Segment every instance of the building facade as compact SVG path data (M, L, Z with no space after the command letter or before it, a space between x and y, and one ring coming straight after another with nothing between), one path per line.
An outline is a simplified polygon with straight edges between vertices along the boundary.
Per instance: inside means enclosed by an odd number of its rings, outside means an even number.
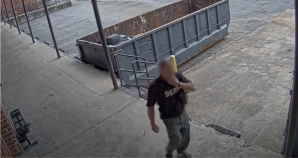
M1 157L13 157L18 156L24 154L23 148L22 147L18 140L15 132L14 129L8 119L7 115L3 109L2 104L1 106Z

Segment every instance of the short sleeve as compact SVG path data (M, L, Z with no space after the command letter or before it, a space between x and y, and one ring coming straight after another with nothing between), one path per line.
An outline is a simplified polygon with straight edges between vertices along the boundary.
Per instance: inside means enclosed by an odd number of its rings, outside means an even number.
M177 73L177 77L180 82L186 83L190 83L192 82L181 73L179 73L181 72Z
M154 86L155 85L151 84L148 89L147 98L147 102L146 106L149 107L153 107L157 101L156 93L155 92Z

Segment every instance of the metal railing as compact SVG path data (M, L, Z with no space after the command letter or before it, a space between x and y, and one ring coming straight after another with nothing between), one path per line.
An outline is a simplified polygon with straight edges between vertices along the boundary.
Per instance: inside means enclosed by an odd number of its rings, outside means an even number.
M57 56L58 58L62 57L60 55L59 49L57 45L56 40L54 33L54 31L52 27L48 9L48 3L51 7L51 5L55 5L66 2L70 2L70 0L45 0L39 1L35 3L30 3L26 5L24 2L24 0L21 0L22 4L20 7L26 18L26 22L27 22L30 33L26 33L31 36L32 40L32 43L35 43L35 39L40 39L36 37L34 37L31 27L27 12L28 12L28 8L27 7L33 4L39 7L36 8L43 8L45 11L45 13L49 27L54 45L55 50L56 49ZM3 8L1 9L5 11L1 11L1 19L4 23L5 26L7 21L9 25L12 30L12 22L14 19L19 34L21 34L21 33L17 18L19 17L16 13L16 8L14 5L12 0L10 0L10 4L7 4L4 0L3 3L4 10ZM9 11L13 12L12 13L12 17L11 14L8 14ZM11 7L11 9L7 9L10 7ZM24 32L23 29L22 32Z
M117 69L118 77L120 80L122 86L134 86L136 87L138 91L139 97L145 98L146 97L146 93L142 93L141 90L143 87L145 91L148 87L149 87L150 83L154 80L156 76L154 76L150 75L148 68L151 65L156 66L159 64L155 62L150 62L150 58L149 61L146 61L146 58L141 56L132 55L117 53L113 56L115 57ZM121 56L130 58L134 58L137 59L131 62L132 69L126 69L121 67L119 63L119 60L117 56ZM131 81L135 83L125 83L122 74L122 72L129 72L133 73L133 77L135 79Z
M31 29L30 20L29 16L27 15L31 12L29 11L33 11L37 10L38 16L43 15L46 17L53 43L55 49L57 54L57 58L61 58L60 51L64 53L65 53L65 51L59 48L56 39L54 31L49 13L57 10L58 9L62 9L71 5L71 1L69 0L40 0L35 3L24 4L24 0L21 0L22 2L21 6L15 6L13 2L13 0L4 0L1 14L1 20L2 20L4 24L9 23L10 28L12 29L12 22L16 21L15 22L16 26L18 30L19 34L24 33L30 35L32 39L32 43L35 43L35 39L41 41L45 44L49 46L50 46L50 43L40 38L33 35L35 29ZM99 31L99 32L103 32L102 26L98 9L98 5L96 0L92 0L92 5L96 21ZM113 83L114 89L118 89L118 85L116 81L115 73L112 66L111 68L111 58L108 62L107 60L108 65L110 65L111 69L109 69ZM30 33L26 32L19 27L19 21L23 22L25 21L27 22ZM55 8L57 7L48 8L55 5L59 5L60 4L64 4L66 5L61 5L62 7L60 8ZM103 33L100 33L101 39L105 39ZM108 53L105 53L106 57L109 58ZM7 4L6 1L10 2L10 4ZM16 13L16 10L21 10ZM24 13L24 16L19 14L21 14ZM31 16L31 19L35 18ZM103 41L105 40L100 40Z
M114 55L116 62L118 76L120 80L122 86L125 85L129 85L129 84L124 82L122 72L121 74L122 70L124 72L133 72L131 73L135 72L135 71L127 69L122 68L120 65L118 58L118 56L130 57L131 58L142 59L144 61L147 59L144 57L132 55L125 54L119 53L118 53L114 54Z
M159 64L155 62L143 61L136 60L132 62L132 65L134 73L135 80L139 95L141 97L146 99L147 97L146 98L147 93L143 93L142 95L141 91L142 86L143 87L148 88L151 82L152 81L154 80L156 76L150 77L148 70L148 65L157 65ZM145 71L136 71L135 67L136 63L138 66L140 63L144 63L145 67ZM144 74L145 72L146 76L147 77L142 77L142 75L141 76L137 75L141 73L142 74ZM147 83L146 84L142 83L139 82L139 80L147 81Z

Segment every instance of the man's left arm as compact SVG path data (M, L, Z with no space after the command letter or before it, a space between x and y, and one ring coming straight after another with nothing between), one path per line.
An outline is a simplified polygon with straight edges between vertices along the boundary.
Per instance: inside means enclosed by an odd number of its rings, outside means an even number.
M188 79L181 73L179 73L180 79L180 81L179 86L186 91L195 91L195 88L192 82Z

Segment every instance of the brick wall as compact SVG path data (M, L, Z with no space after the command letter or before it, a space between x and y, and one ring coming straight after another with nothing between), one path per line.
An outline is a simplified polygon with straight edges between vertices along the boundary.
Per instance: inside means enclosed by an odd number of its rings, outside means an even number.
M26 10L29 12L40 9L39 3L37 3L37 0L24 0L24 2L26 6ZM16 15L19 15L24 14L23 8L22 5L22 1L20 0L12 0L13 5L15 10ZM4 6L4 1L5 1L6 6L8 13L9 17L12 17L13 15L11 4L10 0L6 0L1 0L1 5L2 11L5 11Z
M17 156L23 154L24 152L21 145L18 140L14 131L10 124L8 119L1 106L1 145L2 143L2 139L6 144L8 148L13 156ZM2 145L1 147L1 152L2 150ZM4 148L3 150L5 150Z
M9 149L7 145L2 136L1 137L1 158L8 158L13 157L12 154Z

